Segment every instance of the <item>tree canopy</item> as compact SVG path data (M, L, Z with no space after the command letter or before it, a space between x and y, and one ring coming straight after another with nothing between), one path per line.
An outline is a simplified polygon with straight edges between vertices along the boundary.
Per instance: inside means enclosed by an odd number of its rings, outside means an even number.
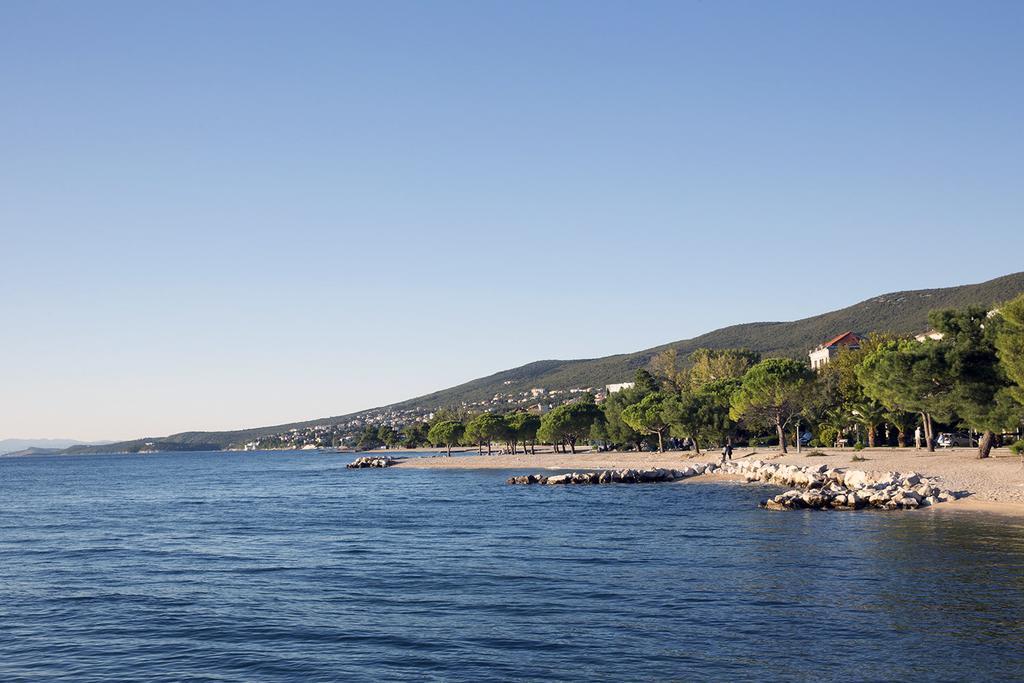
M481 413L472 419L466 426L464 438L482 448L486 443L488 455L492 454L492 442L497 441L502 441L507 438L508 428L503 417L494 413Z
M865 395L879 402L890 411L915 412L921 414L928 450L934 450L933 419L948 420L952 415L952 382L941 342L929 339L922 343L912 339L885 342L865 355L857 370L857 376L863 387Z
M802 411L808 398L808 388L814 377L807 365L791 359L769 358L753 366L744 376L739 387L731 397L730 419L743 420L753 425L774 425L779 439L779 448L783 453L787 452L785 429L789 422Z
M604 419L604 415L598 406L592 402L578 402L558 406L542 416L537 436L540 440L556 444L562 442L567 443L574 454L575 446L579 439L587 437L594 423Z
M939 346L943 353L944 364L950 380L950 399L952 408L966 426L983 433L979 445L979 458L989 457L995 434L1020 423L1022 409L1012 398L1013 386L998 358L996 344L999 331L1006 321L999 315L989 316L985 308L973 306L964 309L933 312L931 316L932 325L944 335Z
M659 451L665 452L664 437L670 426L666 416L666 405L673 402L675 398L660 392L653 392L643 397L640 401L625 408L622 413L622 418L630 427L638 432L657 436Z
M1024 405L1024 294L1001 307L999 314L1002 319L1002 324L996 335L995 343L997 350L998 357L1008 378L1013 385L1010 390L1011 394L1019 404Z
M541 418L537 415L525 412L515 412L505 416L506 425L508 429L508 433L513 441L513 453L516 441L521 442L525 453L528 443L531 444L537 440L537 433L541 424Z
M458 444L461 440L465 431L465 426L460 422L453 420L441 420L430 427L428 434L428 438L431 443L437 446L445 446L447 449L447 455L451 456L451 449L452 445Z

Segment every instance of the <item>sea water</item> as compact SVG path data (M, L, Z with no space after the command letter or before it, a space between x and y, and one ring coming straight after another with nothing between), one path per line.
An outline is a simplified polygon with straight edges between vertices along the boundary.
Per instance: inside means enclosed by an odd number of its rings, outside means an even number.
M1024 525L1016 518L933 510L906 512L766 512L756 506L773 489L729 482L598 486L507 486L507 470L345 470L350 455L276 452L0 458L0 680L98 681L163 680L314 681L343 680L722 680L1021 679L1024 675Z

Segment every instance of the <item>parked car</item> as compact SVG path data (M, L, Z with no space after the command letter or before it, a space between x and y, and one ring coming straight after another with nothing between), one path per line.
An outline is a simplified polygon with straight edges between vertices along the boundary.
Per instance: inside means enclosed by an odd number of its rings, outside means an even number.
M941 433L936 441L937 446L945 448L952 447L973 447L978 445L976 440L972 439L969 434L961 433Z

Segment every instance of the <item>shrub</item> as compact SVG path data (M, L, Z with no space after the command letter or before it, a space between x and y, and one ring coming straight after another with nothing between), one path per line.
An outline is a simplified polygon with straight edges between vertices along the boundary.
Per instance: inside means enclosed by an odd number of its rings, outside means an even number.
M828 425L819 425L816 441L818 446L823 447L829 447L835 445L837 439L839 435L839 431L835 428Z
M854 455L851 459L852 462L863 462L867 461L867 458L862 457L858 455Z
M824 457L829 454L823 452L819 450L814 450L807 453L805 457Z
M865 447L864 443L858 441L852 448L856 451L860 451L864 449Z
M1020 455L1024 455L1024 439L1021 439L1010 445L1010 450L1015 454Z

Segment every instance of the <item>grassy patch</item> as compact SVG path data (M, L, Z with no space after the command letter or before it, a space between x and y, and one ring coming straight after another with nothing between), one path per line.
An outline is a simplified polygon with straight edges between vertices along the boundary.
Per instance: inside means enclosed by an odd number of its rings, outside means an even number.
M858 455L854 455L851 459L852 462L864 462L868 460L867 458L862 457Z
M806 453L806 457L825 457L829 455L824 452L818 450L814 450Z

